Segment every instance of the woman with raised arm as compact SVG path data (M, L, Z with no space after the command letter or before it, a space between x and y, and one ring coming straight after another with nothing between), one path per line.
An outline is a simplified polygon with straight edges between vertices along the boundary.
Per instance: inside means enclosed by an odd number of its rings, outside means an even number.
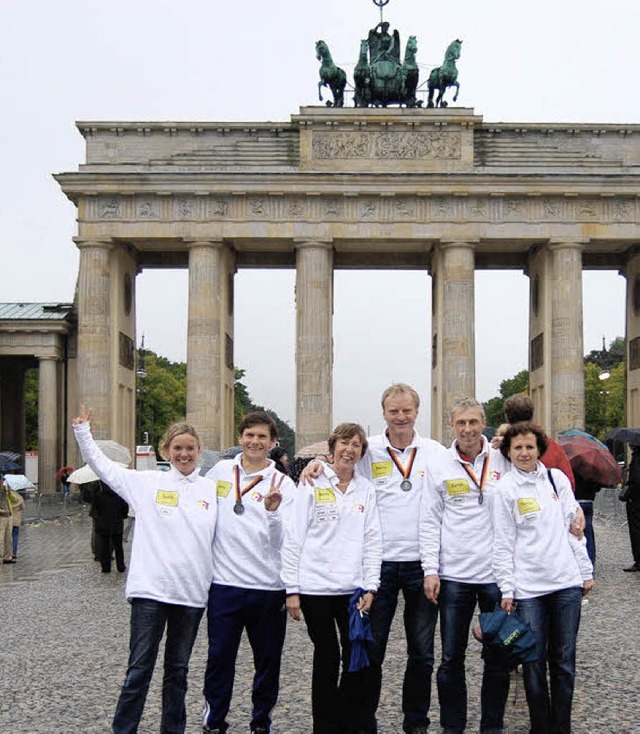
M176 423L169 427L161 443L160 452L171 464L171 471L137 471L123 468L106 457L93 440L89 425L91 411L81 406L80 414L73 421L74 433L84 459L98 476L126 501L135 512L136 523L125 595L131 604L130 654L127 671L112 724L114 734L123 734L137 731L162 638L166 627L161 732L165 734L180 734L186 730L185 700L189 659L207 599L212 576L212 555L217 509L214 484L201 476L198 462L201 451L200 439L194 428L186 423Z
M366 434L358 423L339 424L327 441L334 461L331 468L325 465L313 486L300 484L295 496L293 516L286 529L283 550L283 577L287 592L286 610L294 620L300 620L302 611L314 649L312 681L312 713L314 734L340 734L369 731L365 706L365 671L349 672L352 645L349 637L350 603L354 602L361 614L368 613L379 585L382 556L382 541L374 487L368 479L354 473L355 465L367 448Z

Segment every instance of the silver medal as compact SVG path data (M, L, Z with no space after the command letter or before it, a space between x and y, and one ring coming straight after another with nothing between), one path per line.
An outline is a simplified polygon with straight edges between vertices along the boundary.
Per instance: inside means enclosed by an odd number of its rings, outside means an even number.
M412 484L410 480L405 478L401 483L400 486L401 489L406 492L411 490L412 488Z
M233 510L236 515L243 515L245 511L245 509L241 501L237 501L234 505Z

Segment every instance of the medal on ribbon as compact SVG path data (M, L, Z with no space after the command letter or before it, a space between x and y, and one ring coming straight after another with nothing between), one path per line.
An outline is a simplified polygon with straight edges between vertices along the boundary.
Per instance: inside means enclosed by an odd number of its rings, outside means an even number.
M399 472L402 474L403 479L400 485L401 490L407 492L412 489L412 483L409 477L411 473L417 452L417 447L414 447L411 452L408 462L406 466L403 465L394 451L389 447L387 447L387 451Z
M240 468L237 464L234 466L235 484L235 496L236 500L232 511L238 516L244 515L245 508L242 502L242 497L259 483L263 480L263 476L259 475L252 480L248 485L241 489L240 486Z
M482 469L480 483L477 479L472 469L471 469L465 464L462 465L467 474L478 489L479 493L478 500L478 504L482 506L484 499L483 492L486 481L487 480L489 464L489 456L487 455L484 460Z

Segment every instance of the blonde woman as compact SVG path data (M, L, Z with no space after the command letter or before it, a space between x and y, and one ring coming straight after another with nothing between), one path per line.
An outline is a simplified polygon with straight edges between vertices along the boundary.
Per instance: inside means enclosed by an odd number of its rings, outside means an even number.
M73 420L73 429L83 457L96 474L130 505L137 517L125 594L131 605L130 653L128 667L112 725L114 734L136 731L142 715L161 640L166 628L161 733L172 734L185 731L186 723L185 700L189 659L207 599L212 576L212 552L217 512L215 492L212 482L200 476L199 461L202 446L196 430L186 423L176 423L169 427L161 443L160 452L171 464L170 471L136 471L123 468L106 457L93 440L89 425L91 411L82 407L79 416Z

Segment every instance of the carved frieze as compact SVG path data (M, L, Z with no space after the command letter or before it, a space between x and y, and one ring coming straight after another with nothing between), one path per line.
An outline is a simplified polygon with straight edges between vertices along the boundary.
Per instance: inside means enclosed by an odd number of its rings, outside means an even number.
M100 196L87 198L84 213L87 220L119 220L123 221L176 220L190 221L231 219L242 220L269 219L273 221L345 221L398 222L407 221L460 222L464 221L493 223L508 222L538 223L609 222L626 223L636 222L640 214L635 197L561 196L436 194L360 195L354 190L343 195L337 194L307 196L293 193L235 195L223 194L208 196L177 196L139 195L134 197Z
M462 155L462 142L461 133L456 131L448 132L427 131L421 132L314 132L312 145L313 159L373 159L396 160L459 160Z

